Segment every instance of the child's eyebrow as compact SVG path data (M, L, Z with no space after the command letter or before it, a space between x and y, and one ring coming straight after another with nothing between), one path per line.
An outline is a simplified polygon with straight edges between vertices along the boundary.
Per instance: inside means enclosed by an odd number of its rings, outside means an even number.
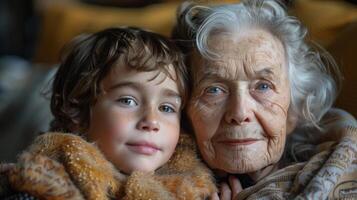
M171 97L179 99L181 102L181 95L177 92L174 91L170 89L164 89L163 93L162 91L163 96Z
M111 86L110 85L109 91L112 90L113 90L123 87L132 87L137 89L138 87L139 89L139 85L135 84L137 83L131 82L119 82L121 83L117 83Z
M117 89L123 87L131 87L139 90L140 89L140 85L134 82L119 82L121 83L117 83L111 86L110 85L109 91ZM165 88L161 93L163 96L168 97L177 98L180 102L182 98L182 97L179 93L171 89Z

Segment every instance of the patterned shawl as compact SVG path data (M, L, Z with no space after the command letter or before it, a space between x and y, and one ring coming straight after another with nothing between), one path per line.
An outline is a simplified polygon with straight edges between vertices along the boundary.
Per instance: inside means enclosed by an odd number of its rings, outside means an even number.
M353 127L346 127L340 132L341 136L339 141L327 141L317 146L313 151L309 150L304 151L306 144L297 144L292 147L299 150L300 157L309 157L309 161L293 163L277 171L264 178L254 185L245 189L236 196L236 199L242 200L243 199L249 200L256 199L262 200L263 199L357 199L357 128Z

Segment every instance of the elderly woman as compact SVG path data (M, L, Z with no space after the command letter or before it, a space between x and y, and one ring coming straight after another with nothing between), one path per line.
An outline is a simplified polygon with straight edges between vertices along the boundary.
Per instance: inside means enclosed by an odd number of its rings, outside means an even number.
M357 176L356 166L357 142L357 124L354 118L344 111L331 108L337 95L340 75L338 69L332 59L323 51L319 53L308 44L305 38L307 32L297 19L287 15L283 7L275 1L247 0L241 3L218 6L206 6L184 3L178 13L178 22L173 35L187 55L187 64L190 69L192 85L192 95L187 111L203 159L217 176L218 180L226 180L227 184L222 184L220 199L300 199L357 198L356 182Z

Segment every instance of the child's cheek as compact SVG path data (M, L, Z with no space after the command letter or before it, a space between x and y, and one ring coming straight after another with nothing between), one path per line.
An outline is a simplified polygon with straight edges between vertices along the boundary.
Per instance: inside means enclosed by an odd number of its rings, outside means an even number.
M111 122L108 125L107 123L108 130L108 134L111 138L116 139L121 139L126 136L135 131L135 119L129 114L125 115L116 115L116 117L113 117L107 120Z

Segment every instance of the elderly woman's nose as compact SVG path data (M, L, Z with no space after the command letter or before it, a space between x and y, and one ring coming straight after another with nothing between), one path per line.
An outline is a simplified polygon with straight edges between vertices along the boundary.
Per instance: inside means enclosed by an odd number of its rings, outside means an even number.
M152 109L148 109L142 113L142 115L138 123L137 124L137 129L144 131L151 132L157 132L160 130L160 126L159 119L157 112Z
M252 121L254 104L244 95L235 95L230 98L225 115L225 120L228 124L237 125L242 125L246 123L248 123Z

